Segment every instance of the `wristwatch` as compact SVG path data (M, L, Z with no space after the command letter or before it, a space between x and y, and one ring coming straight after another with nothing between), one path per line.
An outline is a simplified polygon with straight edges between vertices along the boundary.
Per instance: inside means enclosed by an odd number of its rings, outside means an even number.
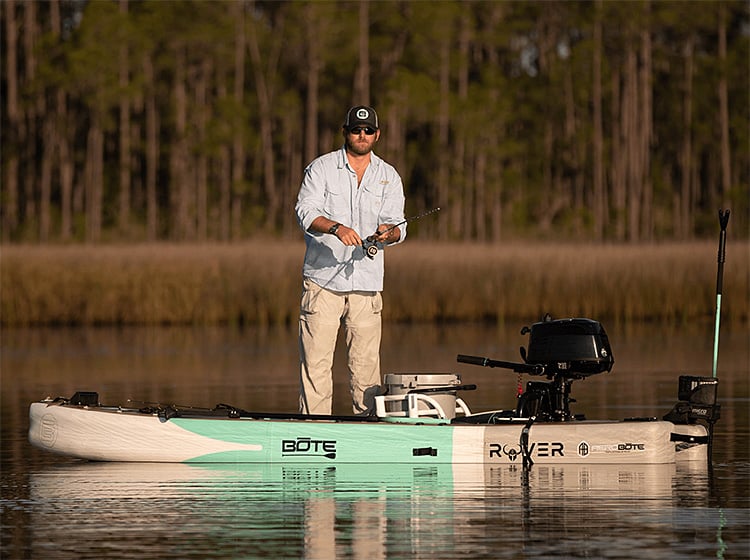
M340 223L336 223L328 229L328 233L331 234L335 235L337 231L341 225Z

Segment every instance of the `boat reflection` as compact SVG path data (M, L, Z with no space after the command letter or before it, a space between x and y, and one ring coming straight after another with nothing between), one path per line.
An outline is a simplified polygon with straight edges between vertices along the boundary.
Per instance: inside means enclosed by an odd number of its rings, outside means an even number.
M524 550L543 555L556 534L564 536L568 554L595 553L597 539L633 539L633 519L628 519L630 528L622 534L623 511L638 515L644 528L639 542L647 547L649 537L663 539L650 524L689 495L696 505L705 505L709 494L707 470L699 464L534 466L527 471L519 466L439 465L425 467L389 464L324 466L245 464L211 464L69 463L47 468L29 476L35 531L43 531L47 542L74 542L80 547L96 535L97 546L114 549L128 538L114 529L97 535L85 529L99 524L125 532L140 527L155 535L174 535L188 540L195 554L220 549L232 556L231 546L241 547L243 557L376 558L415 556L443 557L444 552L471 545L473 553L495 554L503 542L524 542ZM584 541L571 537L579 532Z

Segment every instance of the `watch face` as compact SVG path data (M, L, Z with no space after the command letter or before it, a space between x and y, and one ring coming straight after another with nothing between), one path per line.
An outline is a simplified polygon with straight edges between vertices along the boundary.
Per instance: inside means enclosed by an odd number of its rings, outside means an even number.
M331 234L335 234L337 231L340 225L341 224L336 224L329 228L328 232Z

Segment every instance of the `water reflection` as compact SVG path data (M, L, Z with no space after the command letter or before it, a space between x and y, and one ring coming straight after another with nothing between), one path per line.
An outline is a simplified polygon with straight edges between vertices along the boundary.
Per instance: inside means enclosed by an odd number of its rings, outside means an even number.
M297 348L294 330L208 328L15 329L3 331L0 343L2 458L2 557L117 558L538 558L561 557L668 558L747 557L750 550L750 447L750 382L750 348L747 329L722 332L719 366L722 419L717 423L713 473L696 466L534 466L526 477L521 467L410 467L389 465L320 467L236 465L208 466L80 463L34 449L26 441L29 402L48 396L71 395L78 390L97 390L106 404L134 400L211 406L224 401L249 410L293 411L297 403ZM607 326L616 359L613 371L573 384L574 411L595 419L663 415L675 403L678 375L711 375L712 324L670 331L646 326L618 330ZM516 361L519 346L527 342L516 329L479 325L427 326L389 326L383 335L383 372L457 372L480 390L463 395L474 411L513 405L518 378L514 373L456 364L456 354L463 353ZM346 414L350 406L344 360L336 360L335 412Z
M338 466L97 464L95 462L48 467L30 476L31 523L42 551L42 542L56 542L60 552L73 554L77 550L119 550L122 553L135 532L142 532L151 543L150 554L171 558L174 552L171 542L190 542L190 557L213 554L218 546L226 556L242 551L243 557L338 558L464 557L463 548L473 556L506 557L521 547L529 555L597 556L626 542L634 557L654 557L673 536L664 516L671 515L677 487L689 487L694 507L707 507L708 485L705 473L678 470L675 465L537 467L526 473L520 468L435 465L427 468L401 465L337 465ZM623 514L637 515L638 540L633 538L633 518L623 532ZM707 522L706 538L716 524ZM165 538L160 548L157 544L159 534Z

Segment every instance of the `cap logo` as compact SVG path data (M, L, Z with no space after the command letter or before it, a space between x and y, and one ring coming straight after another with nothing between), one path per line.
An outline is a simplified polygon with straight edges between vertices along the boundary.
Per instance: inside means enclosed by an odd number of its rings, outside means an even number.
M356 113L356 117L359 119L367 119L369 116L369 112L365 109L363 108L359 108Z

